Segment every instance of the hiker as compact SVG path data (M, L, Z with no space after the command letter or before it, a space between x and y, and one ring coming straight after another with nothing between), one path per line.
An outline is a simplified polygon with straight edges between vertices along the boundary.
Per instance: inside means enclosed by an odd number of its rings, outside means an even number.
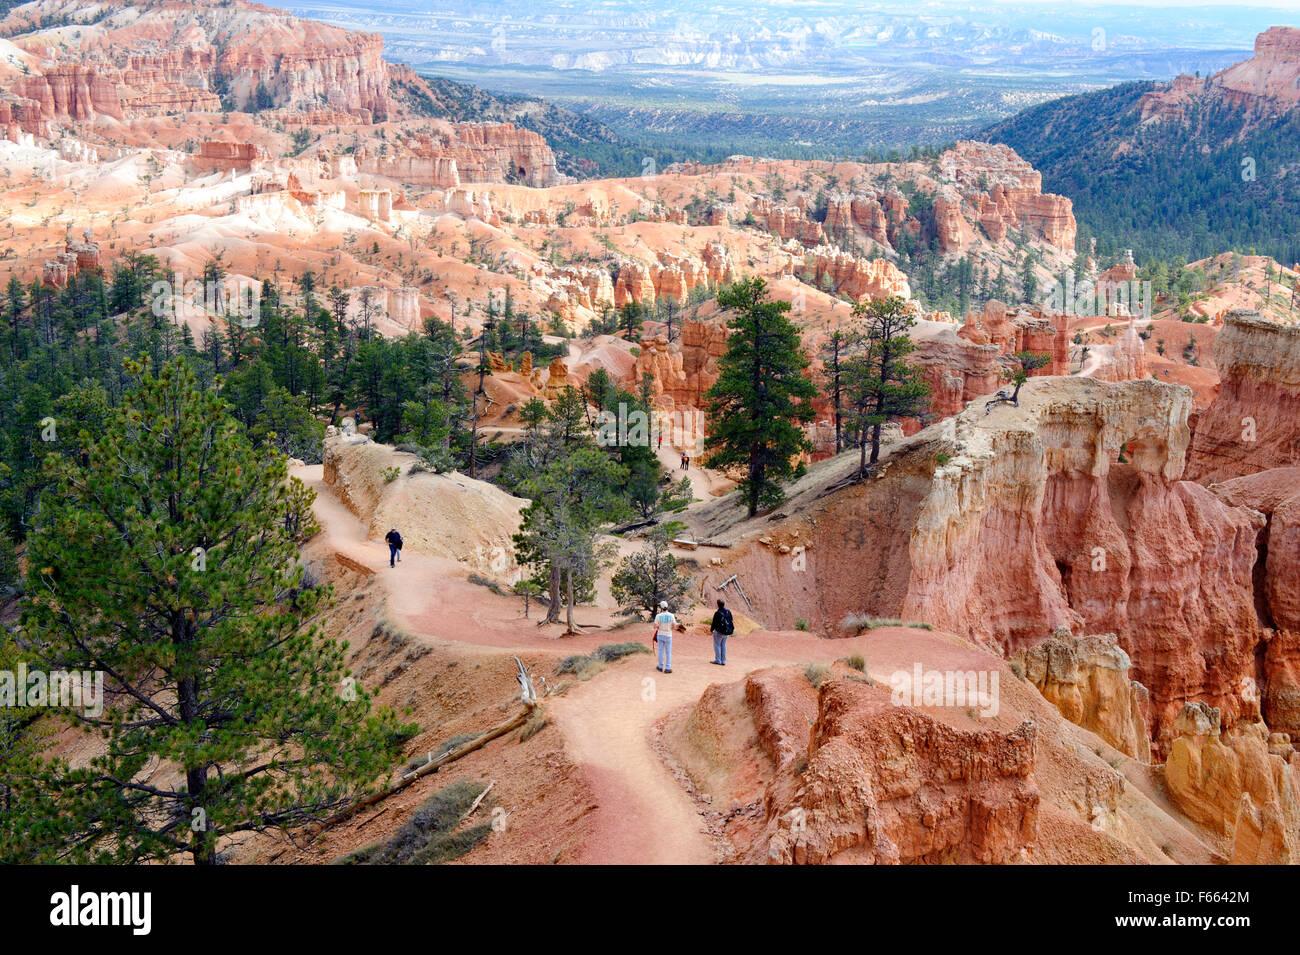
M715 655L714 664L726 666L726 649L728 637L734 632L734 621L730 611L725 608L725 602L721 599L717 599L717 608L711 622L711 626Z
M662 450L662 439L663 441L662 433L659 433L657 441L658 441L657 448Z
M402 538L395 527L392 527L385 537L390 549L390 567L394 567L396 562L401 560L401 551L403 544Z
M687 456L683 453L681 457L680 470L685 470L687 465Z
M658 671L666 673L672 673L671 662L672 628L676 623L675 617L668 609L667 601L661 601L659 605L660 611L655 618L656 629L654 641L657 647Z
M683 466L685 470L689 470L690 459L689 456L684 456L684 462Z

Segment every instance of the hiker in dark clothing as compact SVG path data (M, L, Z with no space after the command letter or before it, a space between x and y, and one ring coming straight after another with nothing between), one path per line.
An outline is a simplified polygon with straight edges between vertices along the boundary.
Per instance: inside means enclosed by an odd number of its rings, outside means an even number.
M715 652L715 659L713 663L717 665L726 665L726 649L728 637L734 632L734 622L730 611L725 608L725 602L721 599L717 599L717 608L711 622L711 628Z
M390 567L394 567L396 562L401 560L400 554L403 543L401 536L397 531L395 527L392 527L385 537L385 540L388 544L390 548Z

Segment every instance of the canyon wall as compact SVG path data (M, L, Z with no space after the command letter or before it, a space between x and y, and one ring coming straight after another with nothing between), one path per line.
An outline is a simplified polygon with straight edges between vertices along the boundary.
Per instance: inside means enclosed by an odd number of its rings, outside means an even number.
M791 527L805 530L793 541L805 547L806 573L791 574L777 544L793 545L780 527L768 533L769 545L743 547L719 572L738 572L760 618L785 628L804 616L814 628L835 633L848 613L921 621L966 636L999 654L1033 647L1062 625L1077 633L1113 633L1132 661L1131 676L1150 691L1150 713L1156 753L1166 751L1181 705L1196 699L1221 708L1229 721L1259 716L1258 680L1266 694L1271 674L1257 671L1266 635L1256 608L1254 577L1262 513L1227 504L1200 484L1181 480L1189 434L1190 389L1149 380L1115 383L1055 377L1032 379L1021 392L1020 408L1000 404L987 415L981 402L901 443L888 457L877 478L840 492ZM817 580L835 580L835 587L817 587Z
M1219 394L1198 420L1188 456L1187 477L1207 484L1274 468L1300 465L1300 326L1289 326L1265 320L1256 311L1230 311L1214 341L1215 363L1220 375Z
M886 690L837 679L821 686L816 719L807 750L807 768L791 793L772 793L767 809L771 834L766 842L767 862L781 864L1008 863L1037 839L1039 791L1033 778L1036 730L1033 722L1026 721L1011 732L958 730L919 710L894 706Z

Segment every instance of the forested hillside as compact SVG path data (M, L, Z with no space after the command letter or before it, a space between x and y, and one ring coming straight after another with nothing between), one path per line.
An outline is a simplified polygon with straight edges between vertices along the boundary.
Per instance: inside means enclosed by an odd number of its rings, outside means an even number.
M1104 257L1132 247L1139 259L1185 257L1188 261L1229 250L1265 254L1287 263L1300 259L1300 161L1295 150L1300 138L1300 113L1294 110L1274 116L1251 115L1225 100L1194 100L1182 115L1142 123L1139 102L1156 84L1131 83L1043 104L986 129L984 139L1008 144L1043 173L1043 189L1072 197L1081 235L1093 234Z

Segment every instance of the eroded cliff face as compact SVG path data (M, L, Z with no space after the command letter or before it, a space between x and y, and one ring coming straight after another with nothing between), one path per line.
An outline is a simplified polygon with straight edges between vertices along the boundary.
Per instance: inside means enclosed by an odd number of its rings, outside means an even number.
M1241 721L1223 733L1220 711L1200 703L1186 705L1175 722L1177 734L1165 766L1165 779L1172 801L1187 817L1223 838L1229 860L1236 864L1294 864L1300 861L1300 762L1288 740L1280 739L1261 723Z
M857 682L837 680L823 684L807 751L807 768L788 795L776 790L769 796L767 862L780 864L965 862L993 864L1010 862L1037 839L1039 792L1033 777L1036 729L1028 720L1011 732L958 730L918 710L891 705L888 691Z
M1257 311L1230 311L1215 339L1215 362L1220 374L1219 394L1198 420L1188 457L1186 478L1208 484L1270 469L1300 465L1300 326L1283 325L1263 319Z
M1263 623L1266 645L1260 665L1263 685L1260 704L1267 726L1300 740L1300 468L1278 468L1213 485L1210 490L1227 504L1253 509L1263 515L1267 524L1257 540L1258 559L1255 566L1255 589L1257 613Z
M1155 756L1163 755L1172 739L1174 718L1186 702L1200 700L1221 708L1228 720L1259 717L1259 681L1267 694L1268 672L1259 672L1267 630L1257 613L1254 571L1264 516L1252 508L1229 505L1201 485L1180 479L1189 440L1190 390L1152 380L1108 383L1088 379L1034 378L1022 390L1019 408L999 404L987 415L982 401L901 444L873 479L840 492L795 521L776 528L729 560L720 573L738 572L761 617L786 628L803 616L817 629L835 633L848 612L919 621L966 636L1002 655L1035 646L1061 625L1082 634L1113 633L1133 664L1129 675L1148 689ZM789 554L799 545L807 571L792 574Z
M390 118L396 112L380 35L349 31L316 21L303 20L255 3L181 3L164 0L137 3L103 14L90 4L69 0L41 13L81 20L94 13L96 18L73 33L62 33L56 46L41 32L14 37L15 46L40 58L38 67L17 80L15 92L48 119L88 120L100 115L121 119L190 110L215 111L221 108L218 89L238 108L264 107L256 101L269 96L271 106L293 110L324 109L370 123Z
M1118 644L1114 633L1075 637L1062 630L1041 643L1020 651L1014 656L1023 669L1025 676L1067 720L1096 733L1121 752L1145 762L1151 761L1147 710L1149 695L1145 687L1130 678L1131 662L1129 656Z
M1194 102L1222 102L1236 109L1259 113L1277 113L1294 107L1300 100L1300 28L1279 26L1270 28L1256 37L1253 57L1206 77L1184 75L1147 93L1139 103L1143 122L1182 118Z

